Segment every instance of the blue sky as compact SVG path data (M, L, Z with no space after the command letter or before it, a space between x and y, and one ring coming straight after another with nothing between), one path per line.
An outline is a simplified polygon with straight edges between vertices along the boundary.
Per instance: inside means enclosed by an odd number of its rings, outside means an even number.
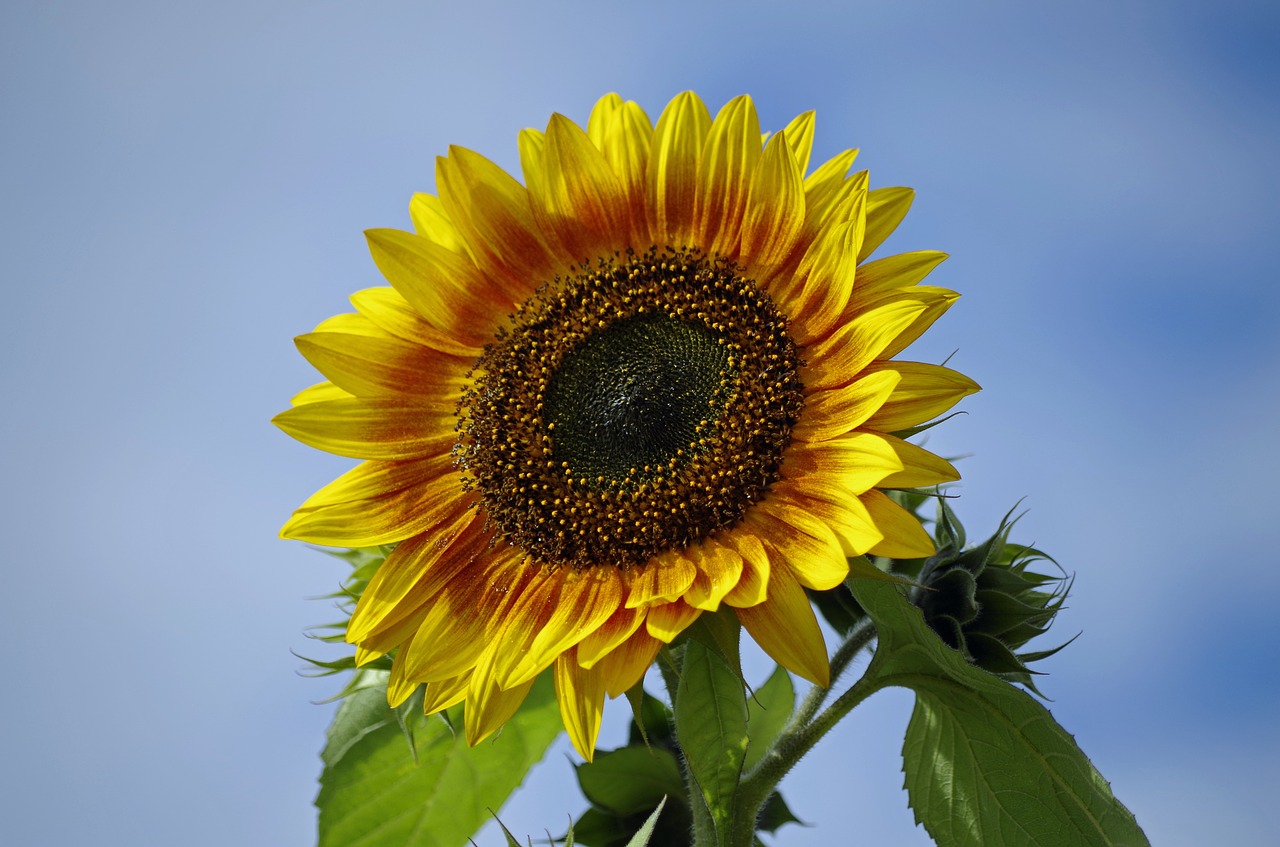
M736 93L752 93L769 129L810 108L818 110L816 157L857 145L874 185L913 185L917 204L884 250L944 249L953 255L932 278L965 296L910 354L952 363L986 387L930 443L941 454L965 454L958 512L976 536L1025 496L1018 537L1047 549L1078 578L1056 634L1081 637L1046 665L1052 707L1159 845L1265 844L1280 773L1273 484L1280 474L1273 429L1280 414L1280 291L1272 263L1280 214L1280 12L1265 2L881 3L606 3L58 2L7 4L0 13L0 214L8 321L0 372L6 397L3 618L14 635L0 712L6 738L0 805L7 842L28 845L305 845L313 842L315 778L332 685L298 676L305 627L331 619L328 606L305 598L333 590L343 569L323 555L275 536L291 508L348 464L293 443L266 423L313 376L290 339L345 306L348 293L380 282L361 230L406 225L409 195L433 189L434 156L460 143L518 172L515 133L559 111L581 122L598 96L614 89L656 115L675 92L692 87L715 109ZM854 816L865 843L925 845L901 794L898 750L911 696L888 691L861 708L783 784L794 811L815 826L781 830L780 845L842 843L840 818ZM502 816L516 833L557 831L583 808L562 743ZM622 737L625 707L608 712L604 746Z

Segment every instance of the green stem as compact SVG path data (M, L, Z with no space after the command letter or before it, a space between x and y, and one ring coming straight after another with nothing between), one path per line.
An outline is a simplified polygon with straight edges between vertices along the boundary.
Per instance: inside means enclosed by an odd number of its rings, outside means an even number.
M886 685L875 671L876 663L874 657L865 674L820 714L816 714L831 690L813 686L770 750L741 782L738 794L740 811L752 810L752 836L754 832L754 817L781 780L812 747L856 706ZM875 637L874 625L867 621L852 632L833 655L831 665L833 682L846 670L851 662ZM735 840L734 844L752 844L750 838L744 841Z

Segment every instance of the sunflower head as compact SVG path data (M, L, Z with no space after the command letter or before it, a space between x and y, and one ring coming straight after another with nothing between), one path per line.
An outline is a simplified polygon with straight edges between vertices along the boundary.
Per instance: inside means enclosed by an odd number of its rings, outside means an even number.
M390 285L353 294L354 311L327 320L297 343L325 380L299 394L275 423L303 443L362 462L303 503L281 532L285 537L342 547L395 546L366 586L346 630L359 662L394 656L387 696L396 705L424 684L428 713L465 700L467 738L476 744L511 716L538 675L551 669L566 726L582 755L591 758L604 699L635 686L660 650L704 613L730 608L744 627L781 665L821 685L828 682L827 650L805 592L839 585L853 556L926 557L934 547L917 519L883 492L956 480L952 465L898 436L946 411L978 386L948 367L896 359L958 296L921 282L946 256L927 251L870 259L911 205L908 188L871 188L851 149L811 169L814 116L808 112L766 138L749 97L734 98L713 118L696 94L683 93L653 123L638 105L609 94L597 103L584 130L562 115L519 135L522 183L476 152L454 147L436 163L436 195L417 195L409 205L414 231L369 231L371 256Z

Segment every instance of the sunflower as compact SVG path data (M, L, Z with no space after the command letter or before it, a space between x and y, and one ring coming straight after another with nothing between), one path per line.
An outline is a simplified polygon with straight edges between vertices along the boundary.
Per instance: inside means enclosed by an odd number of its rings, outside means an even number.
M274 423L308 446L364 461L307 499L283 528L282 536L332 546L396 545L362 595L346 629L361 664L395 650L387 697L396 706L423 683L428 714L465 700L465 734L475 745L513 715L537 676L551 667L563 720L578 751L591 759L606 695L614 698L639 682L659 651L704 613L727 609L779 664L820 685L829 684L828 651L804 589L828 590L846 578L851 556L923 557L934 551L927 533L882 490L928 486L959 478L950 463L894 435L935 418L978 386L945 366L891 360L951 306L955 292L919 283L946 255L921 251L865 261L903 218L912 200L909 188L869 189L866 171L849 174L857 151L849 149L809 172L814 120L810 111L767 138L749 96L729 101L714 119L695 93L672 99L654 126L639 106L610 93L595 105L585 131L562 115L518 135L524 185L475 151L454 147L436 163L437 194L412 198L413 233L384 229L366 233L374 261L390 285L353 294L354 312L326 320L296 346L327 380L300 393Z

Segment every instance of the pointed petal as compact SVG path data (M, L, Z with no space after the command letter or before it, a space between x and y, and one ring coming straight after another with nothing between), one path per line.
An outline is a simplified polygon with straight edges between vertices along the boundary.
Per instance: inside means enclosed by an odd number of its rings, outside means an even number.
M894 341L929 310L932 300L928 296L909 293L894 296L884 303L849 320L825 338L806 350L809 365L802 377L805 385L814 389L836 388L847 385L863 374L864 369L877 359L888 358L887 350Z
M883 432L894 432L905 430L941 415L966 396L981 389L977 383L960 373L945 367L927 364L895 361L868 367L870 373L898 373L901 379L883 405L864 423L867 428Z
M459 360L422 346L391 338L377 338L337 332L316 332L296 337L295 344L304 357L334 384L355 396L377 396L401 394L417 395L444 404L456 405L469 381L466 374L470 367Z
M468 258L452 252L420 236L391 229L376 229L365 232L369 248L376 265L395 290L401 294L427 322L441 332L458 334L468 346L484 345L496 330L496 319L508 313L500 294L477 271Z
M909 326L902 330L882 351L881 358L890 358L898 354L916 340L959 299L959 294L948 289L929 286L917 286L909 290L913 295L920 298L926 307Z
M822 441L842 435L862 425L887 402L898 382L894 370L870 373L848 387L827 391L814 391L807 395L800 419L791 432L794 439L811 442Z
M664 642L652 637L645 629L639 629L615 650L602 657L596 667L604 674L606 686L606 692L610 698L620 696L642 680L647 670L653 663Z
M736 529L728 533L718 536L720 542L736 551L743 558L743 571L736 586L725 596L724 601L727 605L741 608L755 605L764 602L767 596L770 568L769 556L759 538L750 530Z
M882 437L895 452L904 467L901 471L890 474L883 479L879 487L884 488L910 488L925 487L958 480L961 476L951 463L921 447L891 435L883 435Z
M883 539L883 534L857 496L850 492L831 488L802 491L779 487L772 493L795 507L787 516L799 516L795 520L806 533L813 534L815 525L827 526L834 535L843 558L837 567L833 559L826 573L813 577L814 582L828 582L832 579L844 580L848 572L848 558L865 554ZM814 587L804 580L801 569L792 567L806 587Z
M860 261L871 255L874 251L896 228L906 215L914 198L914 190L904 187L889 187L872 190L868 195L867 204L867 232L859 259Z
M698 192L695 228L697 243L709 252L732 257L737 257L740 237L740 227L752 176L761 155L761 134L757 112L749 96L741 95L728 102L717 115L710 129L699 160L698 171Z
M437 159L436 178L440 198L450 218L463 236L473 260L485 271L484 277L491 285L500 287L508 304L523 303L540 284L549 280L564 264L544 237L534 218L527 190L493 162L466 148L450 147L450 156Z
M861 299L873 300L890 291L910 287L919 283L949 255L939 251L917 251L880 258L862 265L857 270L857 289Z
M746 203L742 234L741 261L759 277L780 266L789 258L804 227L805 215L802 169L797 166L785 135L780 133L769 142L752 177Z
M824 231L801 260L795 278L804 284L795 297L795 306L789 311L792 318L791 334L801 345L812 345L828 335L834 326L838 326L852 293L856 274L856 256L863 236L861 214L856 212L853 219L836 224ZM821 353L815 352L815 357L821 357Z
M351 398L309 403L289 409L273 418L272 422L292 437L315 448L339 455L360 459L398 460L449 453L456 439L454 410L418 398L396 397Z
M362 290L350 296L351 301L358 311L387 334L473 363L483 353L483 345L480 333L470 333L471 342L436 327L429 322L400 294L391 287L379 287Z
M607 621L581 641L576 648L579 663L584 667L589 668L629 638L640 628L646 613L644 609L620 606Z
M639 105L632 101L623 102L619 99L606 109L608 115L598 115L594 110L587 134L601 151L623 185L628 204L631 230L629 244L641 250L655 241L649 233L649 212L646 196L648 162L652 148L654 131L651 122Z
M710 115L702 101L693 92L682 92L671 101L660 116L655 129L647 176L649 204L653 214L651 229L655 241L677 247L692 246L695 204L698 192L698 160L711 125Z
M905 559L930 557L936 551L933 542L916 517L893 501L882 492L873 489L859 497L884 535L884 540L869 550L874 555Z
M412 196L410 204L410 217L416 233L453 252L461 254L466 253L465 244L462 236L449 218L443 205L437 196L419 193Z
M574 260L585 261L626 247L625 235L629 230L629 203L624 187L601 152L578 126L563 116L555 114L548 123L544 161L544 179L533 195L544 229L555 232L560 242Z
M350 399L352 395L329 382L325 381L309 387L293 396L290 401L292 406L297 406L337 399Z
M770 576L769 599L758 605L737 609L737 615L742 625L767 654L784 667L820 686L827 687L830 683L830 671L825 642L807 596L799 583L786 567L775 565Z
M681 600L677 600L671 603L657 605L649 609L645 621L647 634L665 643L669 643L695 621L702 612L688 605Z
M785 497L774 492L768 499L757 506L746 519L784 561L789 572L804 586L818 590L826 590L840 584L848 574L847 559L839 539L829 525L804 509L798 497ZM816 501L805 502L812 506Z
M787 125L782 132L786 137L799 173L802 178L808 168L813 144L815 117L815 112L811 110L800 114Z
M889 476L902 470L902 462L888 440L889 436L862 432L856 432L821 442L799 445L786 454L782 465L783 479L797 490L815 496L841 496L841 492L855 495L879 485Z
M508 689L502 689L497 683L493 674L493 659L505 648L500 637L486 649L471 676L467 692L464 713L464 732L469 745L475 746L497 730L513 716L526 697L537 677Z
M424 714L431 715L448 708L464 700L468 690L472 673L469 671L456 677L450 679L429 683L425 686L424 699Z
M587 762L591 762L599 731L605 696L605 673L599 668L587 669L580 666L576 659L575 650L558 657L554 664L554 678L556 695L563 722L574 747Z

